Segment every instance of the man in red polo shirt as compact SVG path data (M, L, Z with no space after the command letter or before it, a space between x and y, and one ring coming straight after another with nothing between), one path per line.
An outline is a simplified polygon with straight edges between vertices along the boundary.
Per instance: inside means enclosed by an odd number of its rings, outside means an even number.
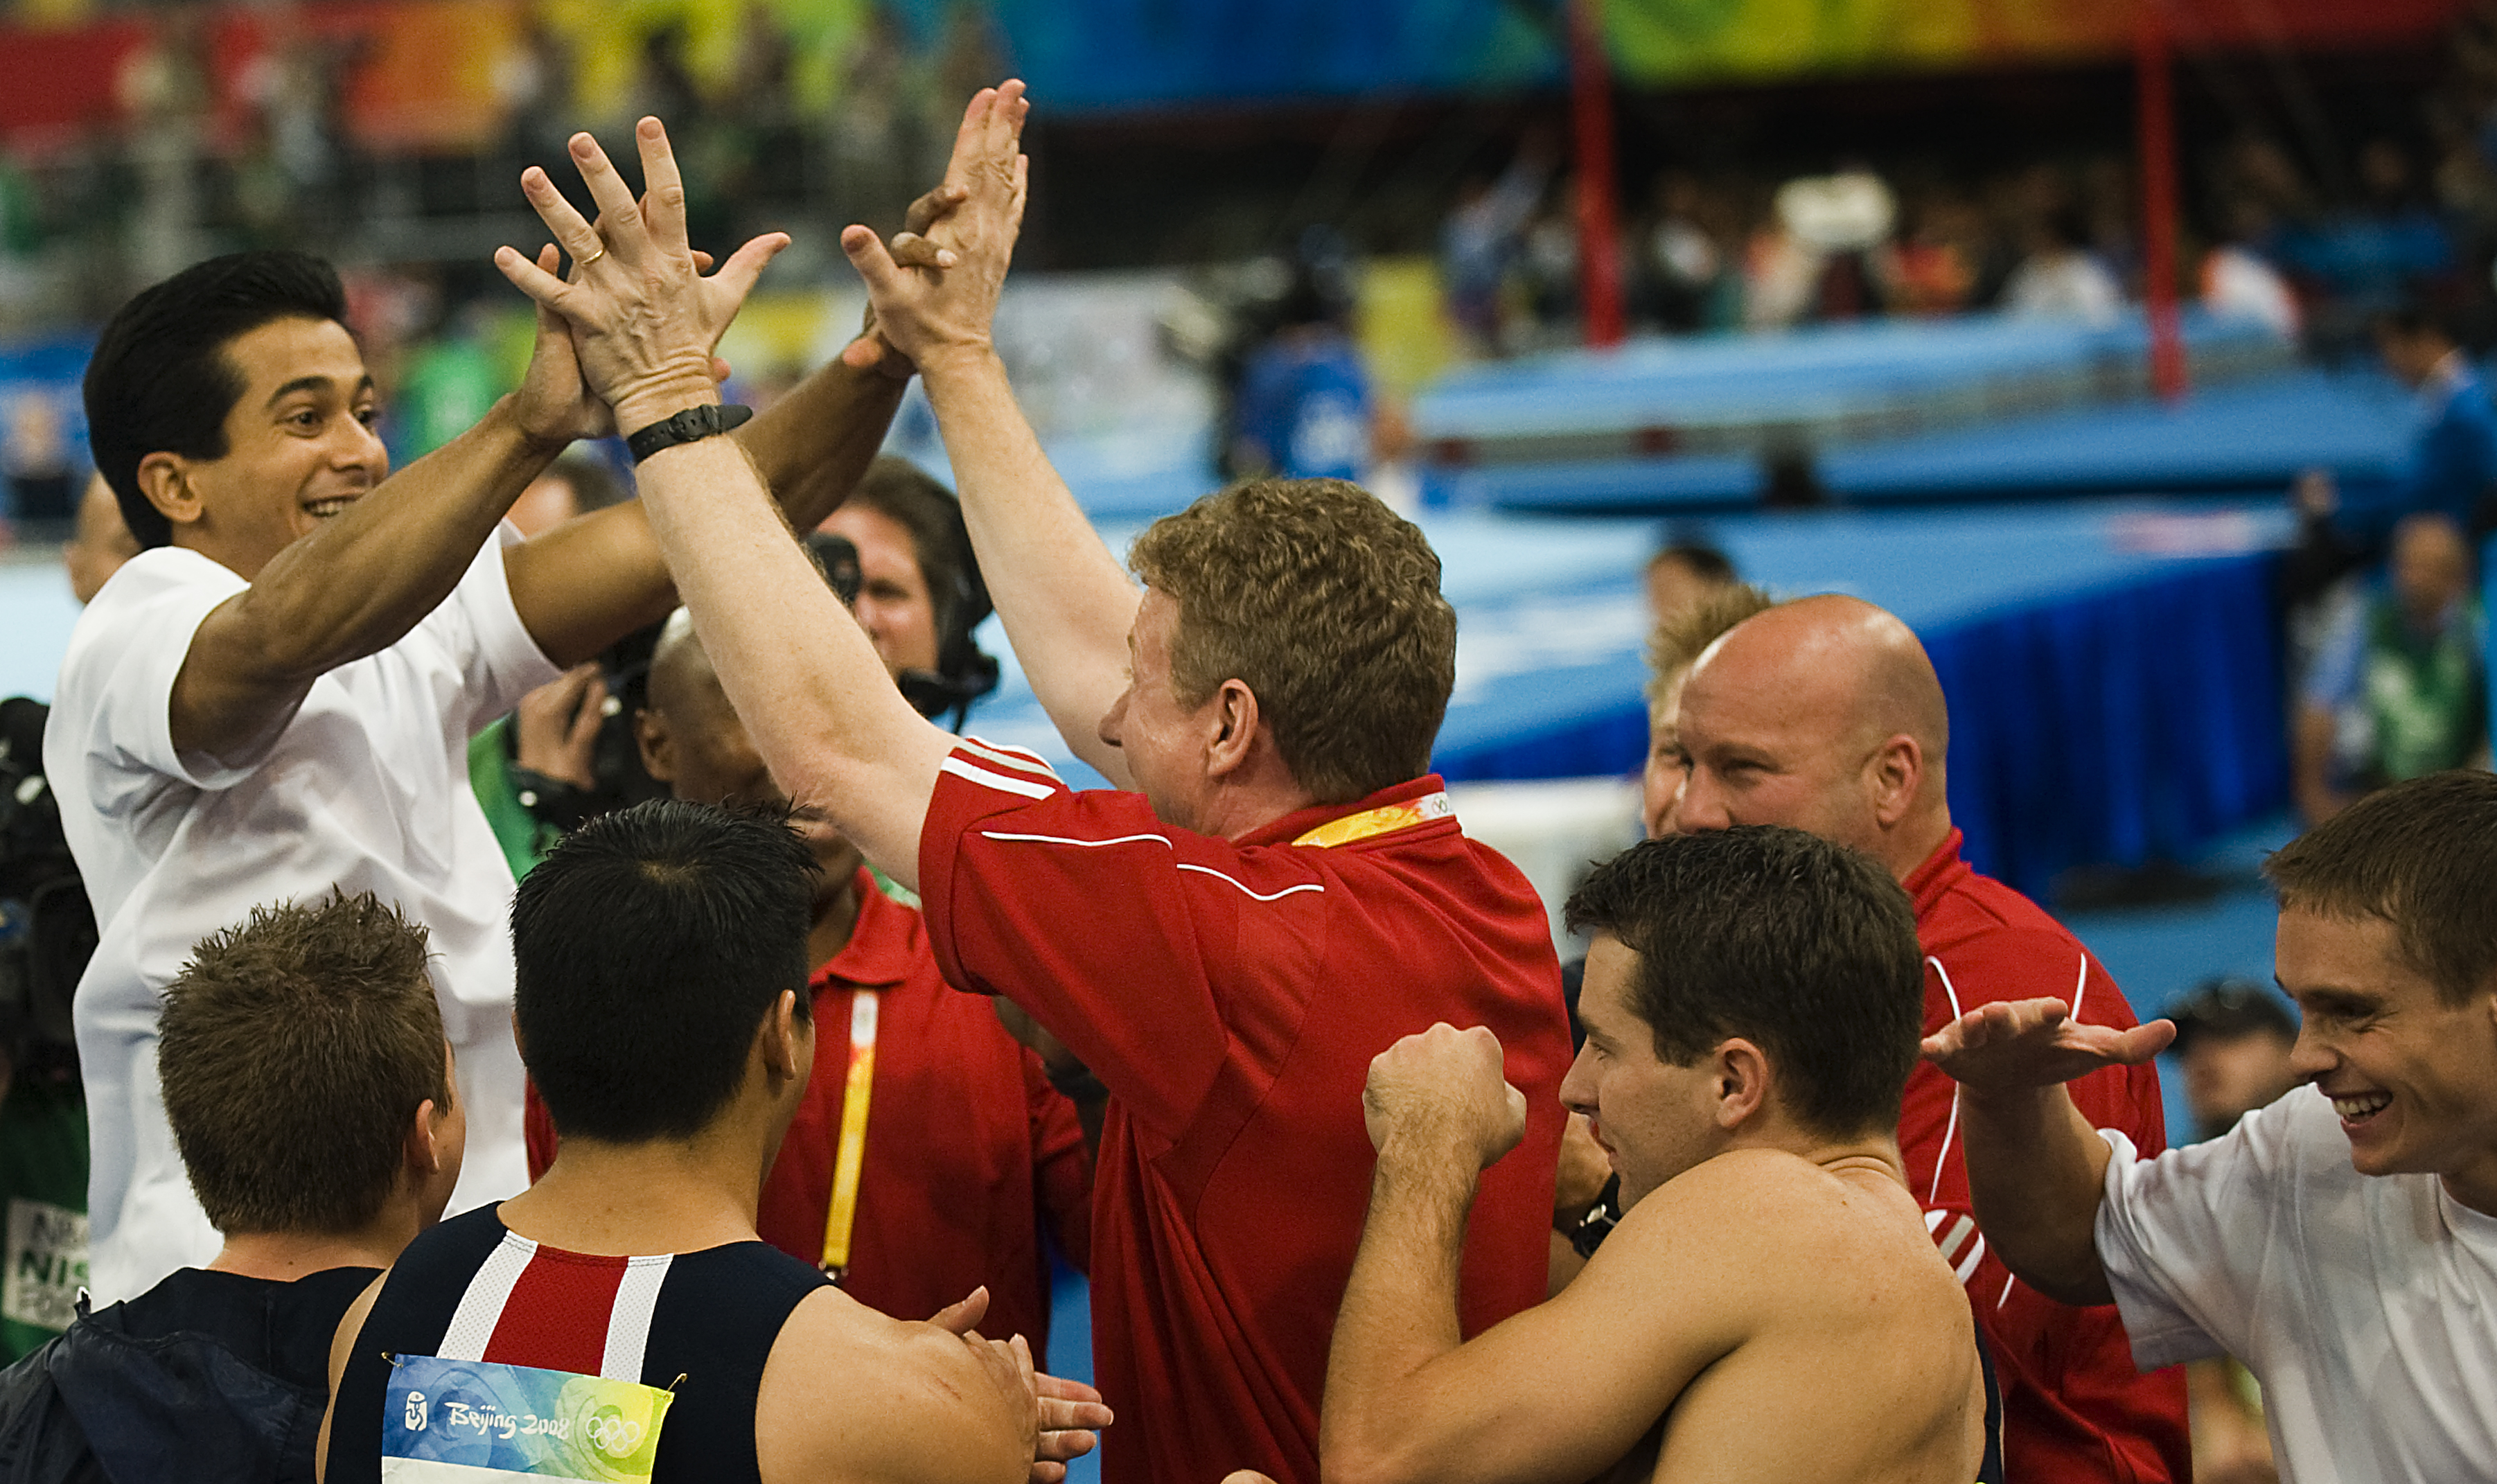
M920 913L883 895L852 843L818 821L805 831L820 868L809 946L815 1046L813 1076L763 1188L755 1226L762 1239L806 1262L839 1270L845 1292L894 1318L926 1319L981 1285L990 1291L983 1333L1026 1337L1044 1370L1050 1292L1040 1234L1045 1226L1079 1269L1089 1263L1090 1165L1074 1106L1050 1086L1037 1058L1010 1038L986 1002L954 993L943 983ZM668 624L650 661L648 707L636 719L644 765L681 801L776 805L781 796L744 732L691 625L681 613ZM527 1127L532 1181L553 1162L555 1125L530 1087ZM854 1155L843 1139L854 1126L863 1136Z
M670 443L641 463L641 489L695 624L771 774L924 899L937 958L957 985L1011 995L1088 1064L1111 1091L1096 1185L1093 1234L1096 1375L1121 1420L1106 1439L1105 1477L1118 1484L1217 1479L1241 1465L1312 1484L1328 1338L1368 1203L1373 1162L1360 1096L1371 1058L1438 1020L1491 1028L1532 1111L1523 1154L1489 1173L1470 1216L1461 1313L1472 1333L1542 1298L1568 1039L1543 908L1519 871L1462 835L1427 759L1454 679L1454 614L1438 592L1438 563L1418 531L1348 483L1270 481L1210 497L1139 540L1140 593L1075 507L1017 408L988 332L1023 203L1019 83L977 100L964 126L966 202L944 226L942 273L899 269L865 228L844 234L885 336L919 366L948 444L980 562L1025 668L1077 751L1128 792L1071 793L1031 755L951 738L909 711L863 635L796 551L735 444L711 436ZM507 255L506 273L573 320L586 372L637 428L715 398L668 327L611 322L602 304ZM614 240L627 270L676 272L680 243ZM548 224L587 252L595 228L542 199Z
M1850 597L1822 596L1786 603L1739 624L1702 653L1683 686L1675 721L1689 771L1679 795L1678 827L1691 831L1741 824L1786 824L1863 850L1886 865L1911 897L1927 963L1926 1034L1982 1003L2055 996L2080 1021L2125 1029L2137 1023L2110 976L2078 941L2034 903L1962 862L1944 789L1948 722L1943 692L1921 645L1894 615ZM2138 1374L2115 1308L2068 1309L2017 1281L1987 1247L1973 1213L1956 1127L1955 1086L1932 1064L1919 1064L1908 1086L1899 1135L1912 1185L1944 1256L1954 1266L1993 1346L2005 1386L2005 1476L2040 1483L2191 1479L2184 1382L2177 1369ZM2154 1066L2111 1067L2071 1084L2072 1095L2096 1126L2120 1128L2147 1152L2165 1148L2165 1122Z

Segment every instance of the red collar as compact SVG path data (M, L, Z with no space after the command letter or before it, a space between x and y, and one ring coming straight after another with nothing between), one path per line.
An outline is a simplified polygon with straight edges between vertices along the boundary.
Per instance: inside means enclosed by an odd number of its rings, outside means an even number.
M1954 827L1940 846L1901 883L1911 899L1914 914L1921 921L1944 897L1975 872L1959 856L1964 834Z
M847 944L814 972L809 987L817 993L834 988L893 988L909 980L917 954L925 951L912 911L885 897L869 869L861 867L851 885L858 901L858 915Z
M1445 791L1444 783L1437 774L1428 774L1346 804L1317 805L1297 810L1239 837L1236 843L1244 847L1290 843L1313 829L1332 821L1384 806L1419 800ZM1409 839L1458 827L1453 815L1417 829L1404 829L1376 838Z

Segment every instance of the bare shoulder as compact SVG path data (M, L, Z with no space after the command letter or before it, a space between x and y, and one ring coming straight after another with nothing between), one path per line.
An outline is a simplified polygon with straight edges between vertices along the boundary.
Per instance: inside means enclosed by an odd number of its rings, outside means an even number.
M1647 1268L1691 1273L1727 1302L1745 1302L1772 1309L1813 1309L1831 1291L1859 1291L1869 1279L1954 1294L1957 1287L1923 1229L1920 1213L1906 1189L1872 1173L1843 1174L1783 1151L1746 1150L1723 1153L1676 1177L1628 1213L1603 1251L1620 1243Z
M951 1479L1015 1484L1027 1475L1031 1451L1020 1412L1031 1404L1011 1394L970 1341L931 1324L897 1321L866 1307L837 1288L825 1287L801 1302L781 1328L760 1381L756 1410L757 1456L764 1484L829 1478L897 1481Z

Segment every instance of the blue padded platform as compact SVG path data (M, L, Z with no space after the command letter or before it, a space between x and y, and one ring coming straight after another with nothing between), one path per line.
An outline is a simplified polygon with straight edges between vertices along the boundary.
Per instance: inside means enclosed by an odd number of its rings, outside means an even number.
M2273 544L2287 538L2290 521L2276 507L2128 500L2018 509L1850 512L1726 518L1711 531L1749 576L1783 593L1848 591L1893 610L1916 629L1933 654L1953 711L1949 792L1974 860L2030 891L2069 865L2175 857L2279 806L2288 787L2284 721L2269 589ZM1651 521L1444 514L1425 520L1461 618L1458 682L1434 762L1452 780L1550 777L1632 772L1645 754L1645 611L1637 575L1659 533ZM1034 748L1087 781L1017 673L1002 692L973 711L972 732Z

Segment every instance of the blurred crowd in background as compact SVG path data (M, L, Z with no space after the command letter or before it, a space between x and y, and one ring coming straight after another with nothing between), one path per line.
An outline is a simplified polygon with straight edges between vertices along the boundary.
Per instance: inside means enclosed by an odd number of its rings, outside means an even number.
M526 314L487 266L493 245L531 235L512 182L524 163L557 157L567 133L659 113L688 162L694 239L716 247L780 228L798 239L766 287L777 294L855 295L835 236L850 220L889 229L949 145L952 116L978 80L1027 68L992 10L974 4L626 9L441 0L360 31L356 7L147 5L85 14L71 31L45 28L61 0L22 0L10 42L37 66L75 34L95 96L81 113L66 76L0 116L0 342L79 332L139 286L213 252L282 243L332 256L348 270L356 326L391 410L390 442L401 459L434 446L518 375ZM1129 229L1198 188L1185 165L1146 158L1107 182L1081 138L1035 135L1035 166L1062 204L1031 224L1025 262L1176 272L1157 353L1239 396L1253 349L1280 333L1332 330L1390 394L1402 395L1449 363L1567 346L1581 339L1579 211L1554 104L1486 104L1412 123L1407 94L1330 106L1326 156L1359 190L1303 188L1193 234ZM1731 146L1703 130L1661 128L1632 106L1623 115L1620 260L1634 332L1668 334L1764 332L1812 323L1986 311L2109 321L2144 295L2141 192L2128 138L1917 134L1914 148L1823 139L1811 159ZM2497 5L2465 11L2418 88L2322 90L2284 58L2254 76L2184 68L2210 99L2182 142L2183 294L2297 337L2328 361L2362 347L2367 317L2400 302L2432 304L2483 342L2497 330ZM50 515L51 465L80 462L39 407L10 408L6 458ZM749 397L768 401L829 332L787 335L747 374ZM431 103L395 105L428 38L461 79ZM1261 447L1225 418L1217 457L1225 469L1256 466ZM1418 153L1387 139L1417 128L1445 138Z

